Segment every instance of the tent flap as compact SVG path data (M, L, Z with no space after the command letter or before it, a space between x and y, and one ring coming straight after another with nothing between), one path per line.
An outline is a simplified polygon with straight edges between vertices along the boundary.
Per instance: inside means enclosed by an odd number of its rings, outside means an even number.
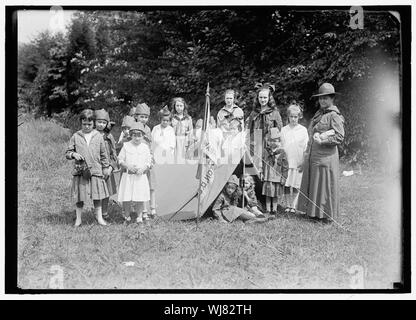
M198 200L196 195L198 190L199 181L196 177L198 164L165 164L163 165L155 165L154 168L157 182L156 191L157 215L164 219L181 220L194 219L197 215ZM202 204L201 217L208 208L215 200L236 168L238 163L233 164L221 164L216 167L214 173L214 179ZM254 175L258 173L255 167L246 168L246 173ZM252 163L250 155L246 153L247 164L251 165Z

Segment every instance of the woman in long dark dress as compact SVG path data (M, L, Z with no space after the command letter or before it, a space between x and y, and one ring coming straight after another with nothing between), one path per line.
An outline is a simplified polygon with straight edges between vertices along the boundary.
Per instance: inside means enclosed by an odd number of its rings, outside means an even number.
M336 93L334 87L328 83L323 83L319 89L319 93L312 97L319 97L320 108L314 115L308 128L309 140L308 146L305 152L303 168L304 168L299 197L298 206L298 210L304 212L309 216L314 218L323 219L327 222L338 219L339 211L339 162L338 145L342 143L344 138L344 119L339 110L334 104L334 98Z

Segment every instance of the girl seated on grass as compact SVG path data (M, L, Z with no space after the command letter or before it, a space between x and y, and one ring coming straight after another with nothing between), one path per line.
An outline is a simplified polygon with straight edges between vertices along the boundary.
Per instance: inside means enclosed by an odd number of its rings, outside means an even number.
M264 217L263 213L259 210L258 205L257 197L255 193L255 184L254 180L252 176L245 174L243 180L244 178L244 192L243 190L244 198L244 206L246 210L253 213L258 217Z
M215 201L212 209L214 218L220 222L224 223L228 222L232 222L237 219L241 220L247 223L258 223L265 222L269 219L265 218L258 218L255 214L248 211L244 209L237 207L238 202L241 197L242 193L239 187L239 182L238 178L234 175L232 175L224 188L222 192Z
M76 216L75 227L81 226L82 220L82 211L85 201L92 199L93 201L96 218L100 225L108 225L102 216L102 200L110 197L105 179L110 175L110 166L105 144L103 137L98 131L94 129L94 111L90 109L85 109L80 113L80 118L82 129L73 134L70 140L66 153L66 158L69 160L75 159L75 166L73 171L73 175L71 191L76 204Z
M150 201L150 190L148 178L146 173L149 169L151 165L151 156L150 149L147 143L144 142L145 128L143 124L139 122L135 122L130 129L131 141L125 143L122 148L118 157L120 165L124 170L120 183L118 195L118 201L123 203L124 218L127 222L131 221L130 212L136 208L137 212L136 223L143 223L143 213L145 202Z

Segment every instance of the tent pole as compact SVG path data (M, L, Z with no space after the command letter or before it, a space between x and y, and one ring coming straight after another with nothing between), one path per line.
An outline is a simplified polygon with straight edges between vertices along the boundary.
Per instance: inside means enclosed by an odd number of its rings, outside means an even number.
M205 137L208 125L209 117L208 118L209 98L210 94L209 93L209 83L207 84L206 95L206 100L204 114L204 118L203 127L201 131L201 137L199 149L199 170L200 168L198 195L198 204L197 213L196 226L198 230L199 224L199 220L202 206L201 197L201 188L203 173L203 169L202 158L203 160L202 152L202 148L203 144L205 141Z
M242 177L243 175L242 184L242 189L243 187L242 194L242 207L244 210L245 204L245 197L244 193L245 183L245 163L246 147L245 143L244 143L243 160L243 166Z
M185 204L172 215L169 219L170 222L172 218L179 212L188 204L199 194L197 193L189 199Z

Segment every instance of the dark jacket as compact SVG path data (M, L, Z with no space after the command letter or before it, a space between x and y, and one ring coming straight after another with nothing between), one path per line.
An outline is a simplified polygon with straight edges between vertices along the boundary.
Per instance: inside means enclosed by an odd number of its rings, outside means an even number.
M90 144L88 145L83 133L82 130L77 131L71 138L68 146L66 152L66 159L73 160L71 153L76 152L84 157L92 175L100 177L104 177L103 176L102 168L109 168L109 161L105 144L104 140L102 136L99 132L94 129L92 133ZM75 167L74 168L73 175L79 174L79 172L76 168L77 163L74 163Z
M286 154L283 149L278 149L274 151L268 148L268 152L266 160L267 166L265 163L263 171L264 175L263 178L264 181L276 182L285 185L288 174L288 168L289 168Z

